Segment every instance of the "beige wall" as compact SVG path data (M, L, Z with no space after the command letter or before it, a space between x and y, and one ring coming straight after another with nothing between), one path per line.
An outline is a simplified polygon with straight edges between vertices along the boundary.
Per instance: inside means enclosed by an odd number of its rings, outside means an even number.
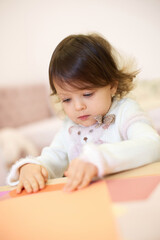
M125 52L135 56L142 71L139 78L151 79L160 77L160 23L160 0L154 0L78 0L80 1L72 0L0 0L0 85L21 84L28 82L33 82L44 81L48 84L48 65L53 50L60 40L69 34L76 33L86 33L96 31L104 35L116 47Z

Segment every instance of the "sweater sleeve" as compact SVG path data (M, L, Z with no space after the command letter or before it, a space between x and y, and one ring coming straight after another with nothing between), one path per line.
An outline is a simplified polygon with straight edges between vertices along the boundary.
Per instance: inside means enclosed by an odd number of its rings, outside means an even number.
M80 157L85 161L89 161L98 167L98 173L99 177L108 174L125 170L134 168L158 161L160 160L160 137L157 133L151 126L145 115L139 112L137 115L137 113L131 117L127 113L127 118L128 119L124 118L120 125L124 127L125 125L125 131L123 131L124 135L123 140L118 142L112 143L105 143L100 145L90 144L86 144L83 149L83 151ZM124 117L124 112L122 114Z
M43 166L47 169L49 177L50 178L55 178L62 177L64 172L68 167L69 162L68 161L68 157L65 144L65 133L64 135L65 126L63 126L61 130L57 133L54 139L49 147L45 147L42 151L41 155L37 157L33 157L29 156L18 161L13 165L8 175L7 180L7 184L11 185L12 186L17 185L19 182L19 168L25 164L31 163L34 164L38 164Z

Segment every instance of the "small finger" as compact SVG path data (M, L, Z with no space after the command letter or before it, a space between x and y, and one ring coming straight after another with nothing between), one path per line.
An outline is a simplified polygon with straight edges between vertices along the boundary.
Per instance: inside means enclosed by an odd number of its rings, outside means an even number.
M30 179L30 182L33 192L37 192L39 189L39 185L36 179L35 178L31 178L33 179Z
M92 179L92 176L85 175L81 183L78 187L78 189L81 189L87 186L88 186Z
M48 170L47 172L46 168L42 167L41 170L41 172L45 180L45 183L48 179Z
M77 175L74 175L70 178L69 178L67 183L64 188L64 191L68 191L68 192L76 190L81 183L83 178L83 172L81 172Z
M45 186L45 180L43 176L39 174L35 176L36 179L40 189L43 189Z
M26 180L26 182L25 180L23 184L25 189L27 193L31 193L33 191L30 183Z
M23 183L21 182L20 181L17 187L16 191L18 194L21 193L21 192L23 188Z
M84 175L83 180L79 186L78 189L84 188L85 187L89 185L93 178L94 177L97 175L97 168L93 165L94 166L90 166L90 171L85 172Z

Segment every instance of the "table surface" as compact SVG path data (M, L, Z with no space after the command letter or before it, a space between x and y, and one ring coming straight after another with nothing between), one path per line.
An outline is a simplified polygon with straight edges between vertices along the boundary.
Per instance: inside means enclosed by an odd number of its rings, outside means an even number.
M106 176L105 179L111 179L122 178L126 178L140 176L158 175L160 175L160 162L154 162L156 163L149 164L138 168L125 171L121 172ZM62 177L64 178L50 179L48 180L47 184L51 184L64 183L68 180L67 179L66 177ZM12 187L7 185L5 186L0 186L0 191L7 191L15 189L15 187Z

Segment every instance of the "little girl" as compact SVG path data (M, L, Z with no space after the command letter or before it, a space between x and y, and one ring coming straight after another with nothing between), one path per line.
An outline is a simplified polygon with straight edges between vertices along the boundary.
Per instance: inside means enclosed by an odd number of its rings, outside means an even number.
M146 116L135 101L124 97L133 87L133 80L138 71L131 72L125 68L120 68L117 62L115 51L108 41L96 34L89 35L71 35L61 41L54 51L50 62L49 73L50 84L53 94L56 94L62 103L63 109L66 115L63 126L54 139L50 146L43 149L41 156L35 158L29 157L19 160L12 168L7 179L9 185L17 185L17 192L20 193L23 188L29 193L38 191L44 187L48 178L58 178L64 175L69 178L65 186L65 191L71 191L82 188L88 185L94 178L121 171L134 168L160 160L160 137L152 127Z

